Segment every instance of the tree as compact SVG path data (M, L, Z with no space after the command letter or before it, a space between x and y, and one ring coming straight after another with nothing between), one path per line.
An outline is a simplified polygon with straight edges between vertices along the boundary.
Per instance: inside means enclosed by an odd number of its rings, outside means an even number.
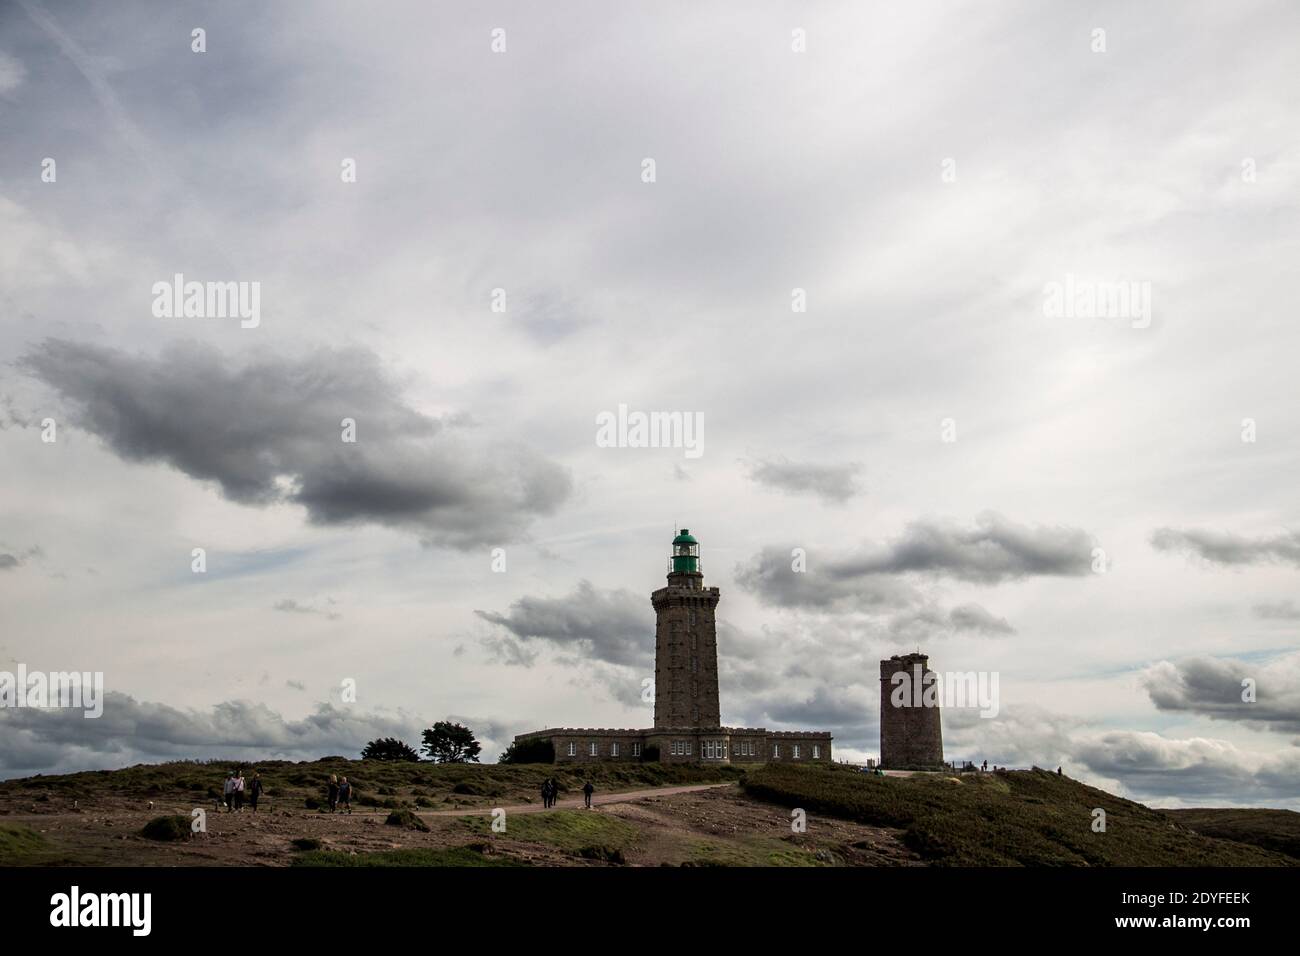
M460 724L447 721L439 721L431 728L424 730L422 734L423 745L422 752L431 760L438 763L457 763L478 762L481 747L470 729Z
M534 737L519 741L512 742L499 757L499 764L555 763L555 749L549 738Z
M416 751L404 742L396 738L388 737L373 740L366 744L360 755L363 760L402 761L416 762L420 759Z

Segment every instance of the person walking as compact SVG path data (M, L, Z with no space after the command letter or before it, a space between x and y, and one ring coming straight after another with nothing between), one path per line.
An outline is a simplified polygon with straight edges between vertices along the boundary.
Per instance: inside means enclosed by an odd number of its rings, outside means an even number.
M549 808L551 804L551 799L550 780L544 780L541 785L541 793L544 808Z
M550 790L550 805L553 809L557 803L559 789L557 781L553 778L549 778L548 782Z
M234 780L234 808L236 812L242 812L246 786L244 778L241 770L239 770Z
M248 796L252 812L256 813L258 802L263 790L263 784L260 775L260 771L255 771L254 775L248 787Z
M223 800L227 813L232 810L234 787L234 773L232 772L227 774L223 787Z
M585 808L590 809L592 805L592 797L595 788L589 780L584 783L583 789L585 804Z
M348 814L351 815L350 800L352 787L345 776L340 778L338 786L338 801L340 808L345 809Z
M339 789L338 780L337 775L331 774L327 786L327 795L329 810L332 814L337 808Z

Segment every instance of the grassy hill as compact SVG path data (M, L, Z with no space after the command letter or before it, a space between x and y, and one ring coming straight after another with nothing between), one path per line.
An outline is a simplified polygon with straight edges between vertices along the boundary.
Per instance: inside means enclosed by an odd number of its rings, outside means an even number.
M550 765L444 765L358 761L332 757L305 763L261 762L268 795L258 814L216 813L215 802L230 761L180 762L0 782L0 865L296 866L902 866L935 865L1118 866L1295 866L1300 814L1271 810L1158 811L1043 770L879 778L839 766L775 765L752 769L649 764L598 764L576 770ZM601 794L674 785L739 781L739 785L611 803L591 811L567 808L538 813L540 782L553 775L573 799L588 778ZM357 787L354 816L324 813L320 808L329 774L347 775ZM173 815L186 825L194 808L207 808L207 831L170 840L150 838L150 820ZM510 807L507 831L495 832L486 813L496 807ZM791 832L789 807L808 811L807 832ZM1106 832L1093 832L1094 809L1106 810Z
M1300 813L1288 810L1271 809L1207 808L1163 811L1180 825L1205 836L1249 844L1281 853L1300 861Z
M0 813L67 805L72 800L109 797L138 802L150 800L182 800L195 805L216 801L229 770L242 768L247 781L255 769L261 771L268 806L315 809L307 801L324 801L330 775L346 776L353 787L353 805L358 808L413 809L478 808L489 804L539 802L541 782L553 776L564 795L578 793L587 778L603 793L637 789L739 779L743 772L733 768L646 763L598 764L576 770L557 765L437 764L422 762L361 761L328 756L312 762L265 761L254 764L231 761L188 761L136 766L113 771L94 771L35 777L0 782Z
M749 773L740 784L746 793L763 800L861 822L902 829L904 843L933 865L1115 866L1252 866L1297 865L1297 861L1273 850L1201 833L1172 816L1041 769L956 776L877 777L842 767L798 767L771 765ZM1097 807L1105 811L1106 832L1093 832L1092 824Z

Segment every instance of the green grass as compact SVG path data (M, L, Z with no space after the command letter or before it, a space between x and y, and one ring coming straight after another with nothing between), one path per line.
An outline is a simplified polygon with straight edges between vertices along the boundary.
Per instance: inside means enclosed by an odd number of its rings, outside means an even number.
M749 773L741 784L746 793L763 800L864 823L904 830L903 841L926 861L942 865L1121 866L1249 866L1294 865L1296 861L1269 850L1201 835L1172 821L1168 815L1044 770L956 776L875 777L841 767L769 765ZM1093 808L1106 810L1106 833L1092 832Z
M490 818L476 817L458 818L461 825L476 835L487 837L504 836L508 839L550 845L565 852L593 859L616 859L634 844L640 830L634 825L607 814L584 810L557 810L552 812L507 815L505 834L493 834Z
M776 838L757 838L743 839L731 842L715 840L705 838L690 840L688 857L681 865L690 866L766 867L813 867L823 865L811 852Z
M356 854L326 850L317 850L300 853L293 860L292 866L325 867L498 867L527 865L518 861L482 854L465 846L442 849L407 849Z
M1205 836L1249 844L1268 850L1276 851L1300 861L1300 813L1288 810L1257 808L1199 808L1165 811L1175 822Z
M0 866L40 865L50 857L52 850L47 841L40 833L25 825L8 823L0 823Z
M23 811L34 802L60 808L79 798L84 809L102 795L127 799L179 800L190 806L210 803L218 794L227 771L240 767L249 779L254 769L260 769L266 790L263 807L301 809L308 798L322 802L330 775L347 776L354 787L353 805L399 809L420 806L446 808L479 807L506 802L540 802L541 781L553 777L561 787L562 795L576 795L588 778L600 792L737 780L745 773L737 768L632 763L622 764L600 763L575 768L546 764L443 764L353 760L328 756L313 762L210 760L138 765L113 771L94 771L0 781L0 808Z

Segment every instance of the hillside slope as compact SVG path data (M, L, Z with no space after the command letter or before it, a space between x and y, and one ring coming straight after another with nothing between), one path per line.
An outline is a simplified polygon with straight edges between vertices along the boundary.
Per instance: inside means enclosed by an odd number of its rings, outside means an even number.
M763 800L874 825L900 828L906 845L934 865L1117 866L1294 866L1298 862L1272 850L1198 833L1164 813L1041 769L980 774L883 777L863 774L844 767L798 767L771 765L749 773L740 784L747 794ZM1105 832L1093 830L1094 810L1105 811Z

